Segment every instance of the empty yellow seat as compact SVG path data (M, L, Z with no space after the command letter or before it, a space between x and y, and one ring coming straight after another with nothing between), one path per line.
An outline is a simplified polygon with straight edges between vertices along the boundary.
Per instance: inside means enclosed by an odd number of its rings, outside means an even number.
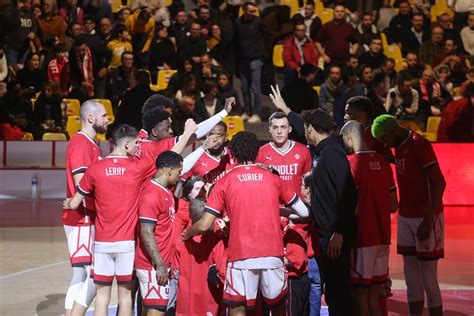
M313 86L313 88L319 95L321 87L321 86Z
M24 141L33 141L34 139L33 135L32 134L32 133L27 132L22 138L21 140Z
M122 0L111 0L113 1L109 1L109 2L111 6L112 13L117 13L123 8L130 8L131 4L131 0L127 0L125 5L122 4Z
M241 131L245 131L243 120L240 116L226 116L223 120L224 122L227 126L227 139L230 140L232 139L234 135Z
M67 139L66 135L63 133L44 133L42 137L42 140L47 141L66 141Z
M162 90L166 89L171 78L177 71L178 70L161 70L158 72L157 83L157 88L158 90Z
M81 126L81 121L79 116L71 115L73 116L68 116L66 126L66 130L70 138L71 138L80 130Z
M381 34L380 32L381 37L384 50L388 47L388 42L386 34L382 32Z
M391 44L393 45L389 45L384 49L384 53L388 58L392 58L395 60L401 60L403 59L400 47L396 44Z
M80 104L79 100L75 99L63 99L63 102L65 102L67 107L67 116L76 115L76 116L80 116Z
M272 61L273 59L273 65L280 68L284 67L283 54L283 45L281 44L276 44L273 48L273 56Z

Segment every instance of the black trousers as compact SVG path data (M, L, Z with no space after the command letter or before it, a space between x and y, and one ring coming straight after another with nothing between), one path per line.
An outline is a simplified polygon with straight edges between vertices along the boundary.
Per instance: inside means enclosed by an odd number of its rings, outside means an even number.
M308 277L307 272L299 278L288 277L288 288L289 290L287 296L287 316L304 316L308 315L309 311L309 306L310 280Z

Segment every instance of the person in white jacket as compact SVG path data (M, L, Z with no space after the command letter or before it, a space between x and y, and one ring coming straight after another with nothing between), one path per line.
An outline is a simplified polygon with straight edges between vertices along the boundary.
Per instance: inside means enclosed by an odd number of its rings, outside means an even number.
M399 78L398 83L395 87L390 89L387 95L386 102L384 106L387 112L396 116L400 116L407 115L414 117L417 113L418 110L419 96L418 92L412 88L412 78L407 76L403 76Z

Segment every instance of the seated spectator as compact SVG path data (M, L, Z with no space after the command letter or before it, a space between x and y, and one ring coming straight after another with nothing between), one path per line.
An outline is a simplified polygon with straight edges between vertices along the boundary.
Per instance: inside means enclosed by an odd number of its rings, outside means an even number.
M451 80L451 72L448 66L446 65L441 65L437 70L435 74L436 74L436 79L440 84L444 90L445 89L453 98L454 96L454 92L453 90L454 86L452 81Z
M370 43L369 51L365 52L359 56L359 60L360 64L369 66L373 69L380 68L387 58L383 52L383 48L382 39L378 36L373 36Z
M447 66L451 73L451 77L453 82L455 86L459 86L463 82L467 68L466 61L463 53L459 53L456 45L453 39L447 38L444 43L444 52L435 57L435 61L433 65L436 72L442 65Z
M121 58L121 65L118 67L113 69L108 73L107 77L106 92L106 96L111 102L115 109L118 105L120 100L125 93L129 90L135 87L136 83L136 70L134 66L134 58L133 53L129 52L123 52Z
M99 30L98 34L102 41L106 42L107 43L111 41L112 39L113 23L111 19L107 17L104 17L100 19L99 24Z
M196 108L197 122L201 122L209 118L215 114L219 112L224 108L224 104L217 97L217 86L214 80L206 80L202 85L202 90L203 96L196 101Z
M94 21L99 21L103 18L106 17L113 21L113 15L109 1L95 0L90 0L84 8L84 15L88 16L92 16L94 19Z
M57 83L63 96L68 94L71 84L71 77L69 61L67 57L67 52L64 45L59 44L55 48L55 55L53 59L49 62L48 67L47 76L48 74L48 81Z
M137 9L130 15L126 18L125 24L132 38L132 42L133 50L135 57L135 61L138 67L145 67L149 65L150 59L150 50L154 35L155 31L155 21L151 17L151 15L149 11L145 9Z
M201 37L201 26L199 23L193 22L190 27L190 31L189 35L183 37L177 44L177 48L178 52L179 60L182 61L187 58L192 58L193 62L199 64L201 61L200 56L206 53L207 47L207 43L205 39Z
M442 28L436 25L432 30L431 36L431 40L424 42L420 47L420 52L419 54L420 58L420 62L427 65L434 65L435 59L438 55L442 54L444 49L443 44L444 32Z
M443 112L440 124L438 130L437 141L442 142L474 142L474 83L470 83L467 87L464 92L463 98L449 103Z
M42 135L46 132L63 132L65 126L61 106L62 97L59 85L55 82L51 82L46 84L45 85L44 90L35 102L35 106L33 114L34 130L34 135L35 139L40 140L42 139Z
M151 45L150 68L152 76L156 77L158 70L165 69L167 70L172 69L176 69L177 65L177 58L176 49L172 41L170 40L168 32L168 28L164 25L158 24L156 27L157 31L156 35Z
M462 83L460 91L461 95L465 95L466 90L467 88L470 84L474 84L474 68L471 68L467 71L466 76L466 80Z
M184 82L184 77L188 74L195 74L196 71L195 66L191 58L186 58L183 62L179 67L177 73L174 74L170 79L168 83L168 88L166 89L172 92L173 97L179 89L180 90L183 86Z
M196 102L194 97L190 96L183 96L177 103L177 107L175 111L173 111L172 118L172 128L175 135L180 135L183 133L186 120L190 118L196 120L197 120L196 113L195 114L196 106Z
M311 64L316 68L318 64L318 56L316 48L310 38L306 37L306 25L302 22L297 22L294 27L294 34L285 41L283 47L284 77L285 85L289 84L296 79L300 70L301 66L307 63Z
M404 30L400 37L400 41L403 57L410 51L419 52L421 45L425 42L430 40L430 24L426 25L424 23L425 20L423 14L417 13L412 15L412 28Z
M362 83L361 83L359 78L357 69L356 69L352 67L346 67L344 71L344 75L345 79L344 80L348 86L350 91L349 92L349 97L358 96L365 96L369 93L369 88L367 87Z
M209 37L207 41L208 53L213 65L218 68L223 68L229 70L235 68L234 63L232 59L232 44L232 39L227 34L223 33L220 25L215 23L211 25Z
M363 85L366 91L370 90L372 85L373 73L371 66L366 65L362 65L359 69L359 80Z
M385 104L385 108L386 112L397 117L401 119L414 119L418 111L419 103L419 96L417 91L412 88L412 78L408 76L402 76L399 80L397 86L389 90Z
M367 12L363 14L361 22L357 25L356 29L358 33L359 43L359 53L369 52L373 37L380 37L379 32L376 27L373 23L373 19L372 14Z
M422 76L424 68L418 61L418 54L415 52L408 52L406 56L406 65L407 67L401 71L400 70L400 75L408 74L413 80L414 81L414 85L416 85L418 81Z
M92 55L90 49L83 38L79 37L75 42L70 52L70 63L71 71L72 79L71 77L72 82L80 82L82 87L85 88L88 95L90 97L94 96L94 79L93 66Z
M287 104L291 105L292 110L298 114L304 111L319 108L320 104L318 94L314 88L312 83L316 75L317 69L313 64L306 63L301 66L299 73L299 77L287 85L284 86L281 92L283 98Z
M211 80L216 81L219 73L221 69L213 65L210 57L208 54L204 54L200 56L200 64L197 65L197 78L198 84L203 82L207 80Z
M348 61L346 63L346 67L351 68L353 68L357 70L359 67L360 66L359 59L356 54L350 54L349 57Z
M470 55L471 65L474 65L474 13L470 13L468 19L468 26L465 26L462 30L460 34L464 48L465 51Z
M43 9L41 17L37 21L40 32L39 32L42 43L51 35L58 36L61 43L64 43L67 28L67 24L63 18L58 15L58 9L57 5L56 0L43 0Z
M390 79L390 87L392 87L396 86L400 77L395 68L396 63L394 59L390 58L387 58L379 69L376 69L373 73L374 76L377 72L382 72L386 74Z
M123 53L126 52L133 52L133 48L130 42L131 38L127 28L122 24L117 24L113 30L112 41L108 42L107 47L111 55L112 55L110 65L111 68L115 68L120 66Z
M140 130L142 126L142 106L148 98L152 96L154 93L150 88L150 73L146 70L139 70L136 75L136 86L130 89L123 94L121 105L117 110L117 111L113 125L118 126L122 124L128 124L134 127L138 130ZM113 130L113 127L109 127L108 130ZM119 71L119 68L115 69Z
M81 25L84 25L84 12L82 8L78 5L78 0L66 0L64 5L59 9L59 14L66 22L68 24L75 22Z
M65 47L68 52L70 51L73 45L75 40L83 33L83 28L79 23L73 22L69 25L66 35L65 40Z
M335 123L340 127L342 127L344 123L345 108L347 99L348 99L349 89L342 79L341 68L338 66L334 65L329 68L329 75L325 83L321 85L319 100L320 107L325 110L329 112L333 118Z
M31 98L22 96L21 91L22 89L20 85L14 82L9 82L7 85L7 89L6 93L4 97L0 99L2 104L3 109L8 113L9 120L16 126L25 132L33 132L33 126L32 105Z
M218 82L217 89L218 89L217 93L217 97L223 105L225 104L225 100L230 97L234 97L236 104L232 107L232 112L238 113L242 113L243 107L236 89L235 89L233 85L232 74L226 71L224 71L219 74L217 84Z
M133 11L129 8L126 7L121 9L120 10L118 13L118 20L115 22L124 24L127 18L132 12Z
M440 116L442 111L446 104L452 100L451 96L435 79L433 70L430 68L426 68L423 73L422 77L419 81L416 87L420 97L419 99L419 103L418 120L424 125L426 125L426 122L429 116Z
M408 0L403 0L399 2L399 10L398 14L393 17L390 21L388 29L388 37L389 43L400 43L402 34L403 34L412 27L412 11L411 6Z
M388 76L380 72L373 76L372 81L371 88L367 96L371 100L373 107L373 114L374 118L382 114L386 114L385 104L387 95L390 88L390 81Z
M304 5L303 9L293 17L293 21L303 21L306 26L306 37L311 39L313 42L316 41L317 35L322 25L321 19L316 15L315 10L315 4L313 0L308 0Z
M461 38L460 33L455 31L453 28L453 19L448 13L444 13L437 17L437 25L438 25L442 28L444 32L445 40L449 38L453 39L455 43L459 48L463 48L463 44Z
M43 89L43 85L47 80L45 73L41 70L40 65L40 58L38 54L34 53L30 53L27 58L26 63L26 67L18 71L17 76L17 82L21 88L20 94L26 98L33 98L38 96Z
M201 35L205 38L207 38L210 34L210 29L213 22L216 22L216 18L214 14L211 18L211 9L208 4L203 4L198 6L196 13L196 17L195 22L199 23L201 26Z
M178 10L178 11L175 18L174 17L174 22L170 25L169 30L169 35L172 40L175 44L179 43L184 37L186 37L188 32L190 32L190 23L189 23L186 11L184 8L182 8Z
M184 76L183 85L181 89L176 92L175 99L179 102L182 98L186 96L189 97L194 98L195 101L202 97L203 95L201 91L198 88L196 76L191 73Z

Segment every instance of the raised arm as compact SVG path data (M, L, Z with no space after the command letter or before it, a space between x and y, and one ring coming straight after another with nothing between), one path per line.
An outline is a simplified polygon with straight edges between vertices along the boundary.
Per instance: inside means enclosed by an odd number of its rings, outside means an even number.
M234 97L230 97L225 100L225 105L223 110L206 120L198 124L198 128L196 132L195 132L197 139L199 139L207 135L212 129L218 123L226 116L231 112L233 107L235 104L235 99Z

